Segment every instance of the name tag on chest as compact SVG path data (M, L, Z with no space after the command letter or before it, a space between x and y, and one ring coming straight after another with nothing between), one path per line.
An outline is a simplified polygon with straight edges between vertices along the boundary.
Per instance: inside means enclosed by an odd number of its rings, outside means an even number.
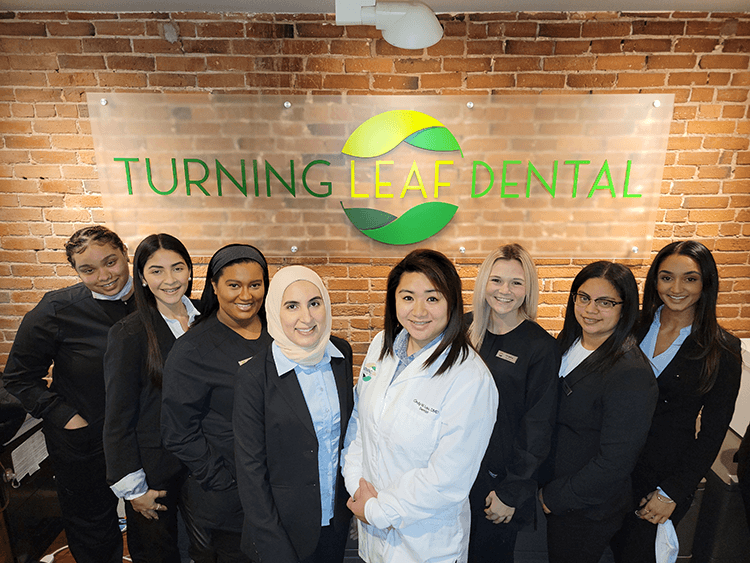
M501 350L500 350L496 353L496 357L509 362L515 364L518 358L518 357L508 353Z

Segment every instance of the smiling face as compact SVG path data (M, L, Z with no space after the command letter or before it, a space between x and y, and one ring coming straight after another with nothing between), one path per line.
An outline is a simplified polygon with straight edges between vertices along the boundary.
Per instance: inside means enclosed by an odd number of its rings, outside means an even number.
M162 248L153 253L146 262L141 276L156 299L157 308L163 312L180 302L187 289L189 278L191 273L184 259L176 252Z
M222 269L219 278L212 281L213 288L219 304L217 318L224 324L234 329L247 327L260 320L257 316L261 308L265 294L265 286L263 278L263 268L256 262L243 262L229 265Z
M91 243L82 252L72 255L75 262L75 269L85 286L93 292L109 296L116 295L124 288L129 278L129 273L127 256L119 249L110 244L101 244Z
M408 349L410 355L427 345L445 329L449 321L447 300L441 295L426 276L420 272L406 272L401 277L395 293L396 313L399 322L409 334L410 338Z
M326 324L326 309L320 290L311 282L304 280L300 280L289 285L283 294L280 315L280 322L285 335L295 344L304 348L311 348L318 344Z
M579 304L577 299L574 310L576 319L581 326L582 332L581 340L585 348L593 350L603 343L614 331L620 319L622 304L609 308L602 307L596 304L596 299L606 299L618 303L622 299L612 284L604 278L590 278L579 287L577 293L587 295L590 299L586 305Z
M672 254L664 259L660 265L657 277L657 291L666 308L675 313L684 313L693 316L695 311L695 307L701 296L703 288L702 278L700 268L695 260L687 256L676 254Z
M485 299L491 309L490 317L491 327L502 322L507 325L515 325L518 321L518 312L524 301L526 292L526 283L523 267L518 260L508 260L502 259L496 261L493 266L485 290Z

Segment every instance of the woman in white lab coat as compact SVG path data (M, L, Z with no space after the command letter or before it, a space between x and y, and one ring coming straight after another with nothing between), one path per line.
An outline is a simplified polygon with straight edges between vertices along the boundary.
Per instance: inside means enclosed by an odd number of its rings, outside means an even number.
M364 361L356 389L355 407L348 429L343 470L346 488L351 496L348 505L359 521L359 555L367 562L465 562L467 557L470 519L468 495L477 473L496 420L498 393L488 369L469 344L462 322L463 303L460 278L449 259L434 250L418 249L406 256L388 275L384 330L375 337Z

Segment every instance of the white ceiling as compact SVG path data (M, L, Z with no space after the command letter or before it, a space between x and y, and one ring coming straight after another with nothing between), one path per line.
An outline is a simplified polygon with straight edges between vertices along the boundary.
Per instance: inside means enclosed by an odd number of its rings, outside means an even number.
M209 12L285 13L335 13L335 0L115 0L20 0L0 0L0 10L21 11L78 11L101 12L171 12L186 11ZM750 0L661 0L657 3L653 0L474 0L473 0L422 0L437 13L520 11L526 12L543 11L681 11L716 12L720 11L743 12L750 11Z

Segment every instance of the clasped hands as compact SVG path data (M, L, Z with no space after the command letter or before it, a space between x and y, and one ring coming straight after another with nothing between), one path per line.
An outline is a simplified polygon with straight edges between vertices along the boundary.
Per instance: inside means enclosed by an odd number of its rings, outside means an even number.
M377 498L378 494L373 485L363 478L360 478L359 483L359 487L352 497L347 502L347 507L349 508L356 518L364 523L369 524L365 516L365 505L370 498Z
M495 524L506 523L510 522L515 512L515 507L508 506L502 502L496 494L494 490L491 490L485 500L486 506L484 510L487 519L491 521Z
M660 500L658 491L653 491L645 497L641 499L640 508L635 513L638 518L642 519L654 524L660 524L666 522L671 516L676 506L675 502Z

